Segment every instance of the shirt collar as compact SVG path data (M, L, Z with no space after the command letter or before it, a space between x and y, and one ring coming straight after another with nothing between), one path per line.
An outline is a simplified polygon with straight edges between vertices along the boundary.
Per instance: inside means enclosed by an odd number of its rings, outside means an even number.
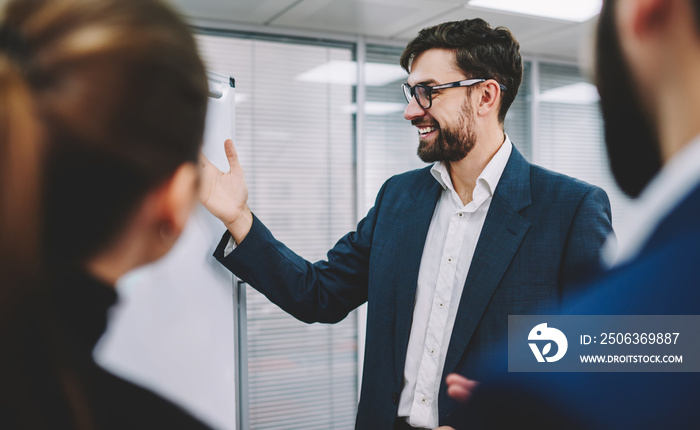
M477 179L473 197L474 202L479 204L488 197L492 196L501 177L512 151L512 144L507 134L505 134L505 138L503 143L499 149L481 173ZM441 186L445 190L455 191L449 172L447 164L443 162L436 162L431 169L431 174Z
M700 135L698 135L668 162L647 186L639 197L632 205L629 212L642 215L625 222L618 231L619 247L612 235L606 244L603 253L603 261L611 266L623 263L630 260L636 256L651 236L660 222L700 183L700 169L697 164L700 157Z

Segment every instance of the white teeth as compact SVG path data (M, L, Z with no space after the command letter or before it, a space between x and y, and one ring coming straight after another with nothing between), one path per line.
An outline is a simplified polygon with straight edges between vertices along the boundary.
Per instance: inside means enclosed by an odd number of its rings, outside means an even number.
M426 134L435 130L437 128L433 127L418 127L418 130L420 134Z

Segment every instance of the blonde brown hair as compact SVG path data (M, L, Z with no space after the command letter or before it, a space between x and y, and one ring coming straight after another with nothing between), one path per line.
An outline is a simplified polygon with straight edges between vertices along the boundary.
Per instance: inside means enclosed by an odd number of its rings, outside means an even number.
M145 194L160 182L171 176L179 165L186 161L196 162L203 132L207 97L206 73L197 52L195 41L185 24L168 8L156 0L15 0L8 5L5 24L20 34L28 54L23 70L37 108L39 120L45 130L47 149L45 251L57 268L79 265L107 245L115 237Z
M206 74L194 40L186 25L172 10L157 0L10 0L0 22L0 257L2 262L0 308L0 339L4 351L0 360L0 396L5 405L11 404L21 427L42 428L54 426L35 412L41 410L25 382L30 376L20 373L22 345L28 341L24 327L38 324L40 340L50 350L49 371L53 378L74 428L90 428L92 420L81 388L80 371L70 364L59 335L54 331L46 297L36 274L78 269L93 255L109 245L148 192L173 175L182 163L197 161L204 125L208 93Z
M19 285L29 282L36 266L39 248L40 226L39 220L40 208L40 131L34 115L34 105L29 89L22 78L21 73L8 56L0 51L0 259L2 267L0 290L0 320L7 317L20 295Z

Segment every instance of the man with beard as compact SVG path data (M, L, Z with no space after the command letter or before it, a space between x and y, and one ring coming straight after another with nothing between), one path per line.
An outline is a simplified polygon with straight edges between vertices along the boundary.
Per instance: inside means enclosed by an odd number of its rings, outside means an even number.
M443 376L454 371L478 374L493 358L489 347L506 332L508 314L533 314L557 305L563 297L572 294L570 282L595 267L603 241L611 230L610 209L606 194L599 188L529 164L512 144L502 125L522 80L522 62L517 41L506 27L492 28L480 18L442 24L422 30L406 47L400 62L409 73L408 82L402 86L408 103L404 116L418 129L420 158L434 165L390 178L380 190L374 207L358 225L357 230L340 239L324 261L311 264L280 243L248 209L245 181L230 140L226 146L232 171L224 175L204 159L202 202L228 229L214 254L227 268L302 322L337 322L367 300L368 304L364 372L356 428L378 430L432 428L450 423L452 410L459 405L447 397Z
M606 0L601 13L598 27L596 77L605 125L606 142L612 170L621 188L635 199L638 217L629 227L629 241L620 243L620 251L610 268L571 305L563 309L564 315L698 315L700 308L700 92L700 0ZM540 429L557 428L635 429L650 428L697 428L700 421L697 390L700 383L700 373L588 373L511 375L506 379L487 380L478 384L459 375L447 377L451 397L467 402L466 415L455 428L509 428L535 426ZM698 338L688 339L686 334L683 362L697 360Z

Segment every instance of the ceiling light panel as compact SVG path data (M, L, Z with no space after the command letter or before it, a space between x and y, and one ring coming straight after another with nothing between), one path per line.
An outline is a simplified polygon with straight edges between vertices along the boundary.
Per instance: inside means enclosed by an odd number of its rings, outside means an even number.
M353 61L332 60L313 68L297 76L294 80L305 82L327 83L353 85L357 84L357 63ZM400 66L396 65L380 63L365 63L365 77L366 85L371 86L383 86L399 80L406 80L407 74Z
M504 11L519 14L535 16L565 21L584 22L600 13L602 4L602 0L577 0L573 1L559 0L471 0L468 5L470 6Z
M597 89L593 84L585 82L581 82L579 83L567 85L547 90L541 93L539 100L542 102L560 103L571 104L591 104L599 102L599 95Z

